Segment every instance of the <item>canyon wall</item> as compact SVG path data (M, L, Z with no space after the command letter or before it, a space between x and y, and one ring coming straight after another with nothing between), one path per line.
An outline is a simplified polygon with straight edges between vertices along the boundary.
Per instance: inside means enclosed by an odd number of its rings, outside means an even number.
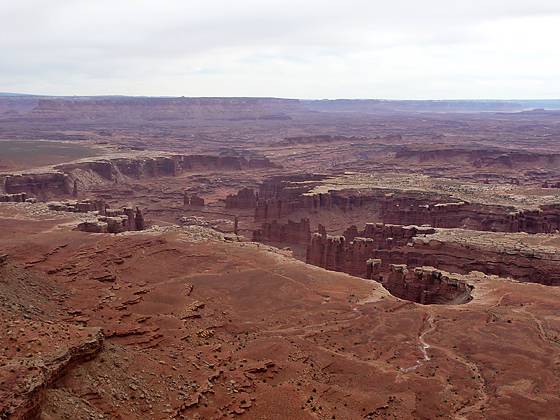
M253 231L253 241L264 242L276 242L303 245L307 245L311 237L311 231L309 219L303 219L299 222L294 222L290 220L285 224L275 221L263 223L261 229Z
M77 170L89 170L108 180L118 180L119 175L137 179L167 176L176 176L184 172L215 170L237 170L271 168L277 166L264 157L223 156L215 155L171 155L167 156L139 157L106 159L59 165L54 168L64 173L71 173Z
M365 192L335 191L324 194L319 194L307 197L307 208L311 200L311 210L331 209L335 208L345 211L351 211L357 208L367 207L371 212L376 214L379 220L387 224L410 225L428 225L439 228L460 228L487 231L540 233L549 233L560 229L560 205L548 205L532 210L522 210L509 206L491 205L461 201L452 197L432 193L409 191L388 192L387 190L373 190Z
M399 298L423 304L461 304L469 302L472 298L471 293L474 287L466 282L458 276L454 276L431 267L417 267L412 270L405 265L391 264L388 271L381 274L374 273L373 279L381 282L386 289L393 295Z
M371 238L356 237L349 241L343 236L322 235L315 232L311 238L307 251L307 262L330 270L343 272L362 277L369 277L368 261L372 259L381 259L381 269L386 271L390 264L405 264L411 267L430 266L450 272L465 274L475 270L486 274L512 278L525 282L531 282L549 285L560 285L560 257L554 252L541 248L518 247L516 243L509 245L498 242L491 243L486 240L478 242L462 240L458 237L454 239L444 240L432 239L430 235L413 237L411 242L406 245L380 249L379 242Z
M45 199L49 194L62 195L70 195L73 191L73 182L71 178L68 174L57 172L52 172L48 173L21 174L13 175L5 175L3 181L3 190L8 194L26 193L41 199Z
M255 192L254 189L248 188L243 188L235 194L228 195L225 200L225 205L226 209L254 209L257 207L258 197L258 193Z
M353 241L356 237L373 239L375 246L379 249L384 248L389 249L395 246L402 246L406 245L411 241L413 237L420 235L429 235L436 232L435 228L422 226L407 226L379 223L366 223L365 228L360 232L354 224L343 233L346 241Z
M484 231L542 233L549 233L560 230L560 204L543 205L535 209L518 209L512 206L492 205L462 201L450 195L427 192L374 188L366 190L334 190L324 193L311 193L315 182L321 179L317 178L306 183L282 179L271 179L261 184L258 191L251 189L244 189L226 198L226 208L254 209L255 221L266 221L288 217L296 212L311 214L327 211L335 211L350 212L360 210L368 215L369 220L373 219L386 224L407 225L427 225L439 228L460 228Z
M276 166L266 158L262 157L219 156L209 155L170 155L162 156L101 159L64 164L55 166L52 170L44 173L12 174L5 175L1 181L2 188L5 193L29 193L41 199L47 199L51 197L72 195L76 196L80 190L104 183L121 183L130 178L135 179L170 176L176 176L186 172L218 170L223 171L230 171L271 168Z
M560 154L556 153L547 153L491 147L451 147L443 144L432 147L420 147L405 145L398 145L394 158L400 162L409 162L414 165L423 164L436 164L442 162L453 162L465 165L471 165L477 168L505 168L520 169L549 168L553 169L557 168L560 163Z

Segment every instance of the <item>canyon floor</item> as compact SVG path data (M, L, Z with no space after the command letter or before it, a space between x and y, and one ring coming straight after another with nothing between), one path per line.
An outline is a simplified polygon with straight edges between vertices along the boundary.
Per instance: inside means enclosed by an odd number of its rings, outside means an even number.
M0 189L0 419L201 419L234 418L263 419L514 419L557 419L560 407L560 111L526 110L526 104L462 104L453 112L434 112L433 107L401 110L398 103L337 103L264 99L86 99L25 97L0 100L0 152Z

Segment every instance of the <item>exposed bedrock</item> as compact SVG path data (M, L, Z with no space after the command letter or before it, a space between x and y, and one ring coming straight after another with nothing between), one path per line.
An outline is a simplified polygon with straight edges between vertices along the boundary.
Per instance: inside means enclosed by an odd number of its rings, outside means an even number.
M450 147L446 145L437 145L433 147L426 147L420 148L416 146L404 145L399 145L395 153L395 159L402 162L409 162L412 164L441 164L441 162L459 162L464 165L469 164L478 168L485 168L490 167L523 169L527 168L531 169L536 167L541 168L552 168L556 169L560 163L560 154L556 153L543 153L520 150L514 150L502 148L462 147Z
M408 244L380 248L379 242L371 238L356 237L349 241L343 236L322 235L315 232L311 238L307 251L307 262L330 270L343 272L362 277L369 277L367 261L371 259L381 259L384 270L391 264L405 264L411 267L430 266L450 272L465 274L475 270L487 274L513 278L525 282L531 282L549 285L560 285L560 258L555 251L551 251L541 247L520 247L517 243L500 242L499 238L492 239L487 237L474 239L463 238L459 235L446 239L436 239L436 235L415 236Z
M100 199L85 199L87 200L82 200L55 202L51 202L47 203L49 210L82 213L93 212L97 212L102 215L104 215L108 207L104 200Z
M326 178L322 175L317 175L301 174L303 175L280 176L272 177L262 182L257 189L245 188L241 189L238 193L227 196L225 201L226 207L232 209L236 208L241 209L255 209L255 220L265 220L277 218L287 215L295 211L309 208L303 203L306 201L305 194L314 186L316 182Z
M45 173L15 174L5 175L2 183L5 193L30 193L42 199L54 196L69 195L76 196L80 190L86 189L90 186L102 184L107 182L114 183L124 182L128 178L136 179L156 177L175 176L185 172L216 170L240 170L270 168L277 166L264 157L223 156L213 155L169 155L161 156L102 159L64 164L55 166L53 170Z
M130 207L125 207L121 209L109 209L108 207L102 215L97 215L95 220L90 220L82 222L76 228L81 231L93 233L119 233L129 231L140 231L145 229L145 223L142 211L138 208L134 209Z
M41 199L47 198L49 194L62 195L67 195L72 194L73 188L73 181L69 175L61 172L52 172L48 173L26 174L10 175L6 175L3 182L4 190L7 194L13 194L26 193L37 197Z
M283 140L278 142L277 144L283 146L306 145L310 145L330 143L338 142L359 141L364 141L368 139L367 137L350 136L332 135L310 135L308 136L301 136L287 137ZM399 139L402 140L402 137Z
M549 233L560 229L560 204L543 205L535 209L518 209L512 206L482 204L463 201L448 195L429 192L392 190L377 188L365 190L353 190L331 191L325 193L309 193L313 183L290 182L286 180L271 179L261 185L258 191L250 189L244 189L226 198L227 208L254 209L256 221L266 221L287 217L296 212L314 214L324 211L335 211L350 212L359 210L367 213L369 219L389 224L408 225L428 225L441 228L460 228L485 231L541 233Z
M228 195L225 200L225 205L227 209L255 209L257 206L258 198L258 194L253 189L249 188L244 188L240 190L236 194Z
M299 222L295 222L290 220L284 224L277 221L265 222L260 229L253 232L253 240L260 242L277 242L304 245L308 244L311 237L311 231L309 219L303 219Z
M117 180L119 176L126 176L132 178L143 178L169 176L176 176L184 172L211 170L234 170L253 169L277 167L265 157L249 158L238 156L196 155L170 155L168 156L118 158L60 165L55 168L65 173L71 173L76 170L89 170L108 180Z
M36 198L27 196L27 193L23 192L22 193L4 194L0 194L0 202L23 202L34 203L36 202Z
M376 258L377 253L383 250L400 249L408 246L414 236L434 234L435 230L429 227L425 227L390 225L375 223L367 224L361 233L354 225L347 230L344 235L336 236L327 235L324 230L320 233L311 234L311 239L307 248L306 259L308 263L326 268L335 271L342 271L356 276L367 277L367 268L366 261L372 258Z
M117 122L125 122L127 126L131 124L145 127L147 123L163 122L167 127L170 121L176 121L243 120L291 119L287 113L300 112L304 109L302 103L296 100L288 99L254 98L98 98L85 100L41 98L36 100L36 104L27 117L35 121L47 120L64 122L71 121L75 124L85 124L90 125L92 120L100 123L113 124Z
M403 246L408 244L412 238L421 235L430 235L436 232L435 228L424 226L407 226L379 223L366 223L365 228L361 231L354 225L347 229L343 234L346 241L353 241L356 237L372 239L374 244L378 249L385 248L391 248L395 246Z
M25 360L21 357L14 357L0 369L3 379L0 388L0 393L3 397L0 413L0 418L21 419L30 419L39 418L41 407L45 397L45 392L50 387L74 366L89 360L102 350L104 338L99 328L90 328L74 333L74 325L62 326L66 331L70 330L74 334L69 338L64 337L56 345L59 352L50 351L56 344L52 343L41 351L31 359ZM42 328L49 328L48 324ZM35 325L35 329L39 326Z
M388 271L381 272L381 260L368 260L368 271L372 279L380 282L393 295L399 298L423 304L461 304L466 303L472 300L471 293L474 287L466 282L460 275L454 275L443 272L432 267L417 267L411 270L405 265L391 264Z
M429 227L407 226L377 223L367 223L362 231L353 225L345 231L342 235L346 241L352 241L358 237L364 239L369 239L368 244L370 244L372 249L376 249L391 248L395 246L403 246L410 242L413 237L420 235L428 235L436 232L435 228ZM299 244L308 245L312 235L311 224L309 218L303 218L298 222L289 220L285 223L275 220L263 223L260 229L254 231L253 238L256 241L282 242L293 244ZM326 228L322 225L318 225L318 230L321 236L326 236Z
M196 194L190 194L190 195L186 192L184 192L184 206L187 207L204 207L205 203L205 200L201 197Z
M127 231L139 231L145 229L145 222L143 214L140 208L124 207L117 209L109 208L104 200L87 199L79 201L75 200L71 201L51 202L47 204L49 210L67 212L89 214L92 219L83 221L77 225L77 230L93 233L119 233Z

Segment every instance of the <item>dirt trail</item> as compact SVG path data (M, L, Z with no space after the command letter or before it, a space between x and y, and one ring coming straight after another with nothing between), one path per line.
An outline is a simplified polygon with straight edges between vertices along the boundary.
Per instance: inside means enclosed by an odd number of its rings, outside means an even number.
M434 318L432 314L429 314L426 319L425 324L427 323L427 328L420 332L418 339L420 343L419 348L422 354L422 359L418 359L414 365L410 367L406 368L400 368L401 372L408 373L416 370L426 362L432 359L431 358L427 350L431 348L430 344L425 341L425 336L435 330Z

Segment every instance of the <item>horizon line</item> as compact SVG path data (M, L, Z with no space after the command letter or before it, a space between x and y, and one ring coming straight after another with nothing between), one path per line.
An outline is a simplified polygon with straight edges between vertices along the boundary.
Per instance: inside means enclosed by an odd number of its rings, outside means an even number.
M427 98L417 99L361 97L313 98L307 98L272 96L232 96L228 95L222 96L197 96L175 95L138 95L116 94L95 94L91 95L83 94L64 94L60 95L56 94L44 94L13 92L0 92L0 98L5 97L27 97L50 98L100 98L104 97L125 98L172 99L221 99L225 98L232 99L272 99L287 100L310 101L370 101L393 102L497 102L526 101L560 101L560 97L556 98L475 98Z

